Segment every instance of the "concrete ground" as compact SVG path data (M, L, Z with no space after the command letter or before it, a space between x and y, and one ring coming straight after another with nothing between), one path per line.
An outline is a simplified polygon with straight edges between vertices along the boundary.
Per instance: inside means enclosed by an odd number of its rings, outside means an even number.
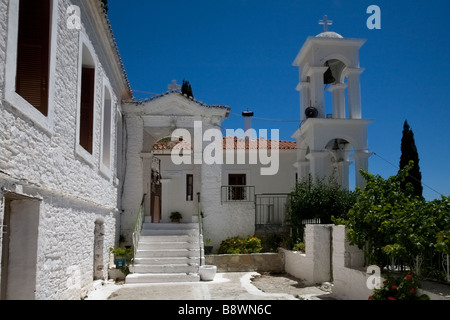
M320 286L308 286L302 285L301 281L285 274L281 275L260 274L255 272L237 272L235 273L217 273L214 281L208 282L180 283L158 284L120 284L112 282L102 283L97 283L96 290L90 293L86 300L299 300L328 300L333 299L331 292L332 286L328 284Z

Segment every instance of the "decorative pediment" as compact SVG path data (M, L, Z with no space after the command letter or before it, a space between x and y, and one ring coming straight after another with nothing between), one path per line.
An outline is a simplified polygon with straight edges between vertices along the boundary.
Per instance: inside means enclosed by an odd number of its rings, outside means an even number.
M144 115L179 117L219 117L225 120L228 116L230 108L225 106L215 106L207 105L202 102L187 96L175 91L172 91L146 101L141 104L141 107Z

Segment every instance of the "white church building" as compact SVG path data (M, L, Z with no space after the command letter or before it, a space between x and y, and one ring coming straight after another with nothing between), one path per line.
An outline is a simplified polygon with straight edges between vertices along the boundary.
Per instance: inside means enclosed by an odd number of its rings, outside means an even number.
M130 283L169 280L198 281L198 269L202 261L203 241L209 240L217 250L221 241L233 236L246 236L267 228L283 227L286 199L297 181L311 175L317 179L333 176L345 187L365 185L358 172L360 168L368 169L369 156L367 129L371 121L363 118L361 104L359 51L365 40L345 38L329 31L307 39L293 63L299 70L300 107L303 125L293 134L294 142L258 136L221 136L221 124L229 116L231 108L219 105L209 105L182 94L174 82L162 95L142 101L134 99L103 3L99 0L0 0L0 72L0 285L0 299L54 300L79 299L92 289L94 280L109 278L108 270L115 265L108 248L128 245L135 249L134 264L127 279ZM170 215L178 211L182 216L181 224L170 223ZM172 242L158 240L151 242L149 235L168 235ZM243 126L250 130L251 112L244 113ZM355 183L350 182L350 168L355 172ZM155 245L162 256L153 257ZM179 256L181 248L190 255ZM176 278L183 273L188 278Z

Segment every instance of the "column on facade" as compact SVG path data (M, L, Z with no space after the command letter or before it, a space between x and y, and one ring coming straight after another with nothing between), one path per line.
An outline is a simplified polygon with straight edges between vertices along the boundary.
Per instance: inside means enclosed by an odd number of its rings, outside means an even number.
M309 160L311 174L314 180L320 180L325 178L327 173L327 172L328 151L314 151L310 153L305 157Z
M152 159L153 153L148 153L150 154L143 154L141 155L143 164L143 192L145 196L144 199L144 215L146 216L150 216L151 214L152 201L151 197L152 181Z
M348 88L349 110L349 119L362 119L361 100L361 91L360 76L365 70L361 68L346 68L344 72L347 76L348 80Z
M333 118L336 119L342 119L346 118L345 107L345 90L346 90L348 86L347 84L338 83L336 84L331 85L328 91L332 93L332 98Z
M296 163L298 176L297 178L299 182L301 181L305 181L309 178L310 168L310 162L306 160L302 161L299 161Z
M360 187L362 189L366 186L366 182L363 176L361 175L360 170L362 169L366 171L367 172L369 168L369 158L371 157L372 153L368 151L356 151L352 154L352 158L355 160L355 171L356 187Z
M309 82L300 82L296 89L300 92L300 113L301 121L307 120L306 119L306 117L305 113L306 109L310 106L311 97L310 99L310 88L311 86Z
M347 160L342 160L344 161L339 161L337 164L337 169L339 177L339 182L341 186L345 189L349 189L349 169L352 164L352 162Z
M170 199L169 190L169 184L171 180L172 179L162 179L160 180L161 184L161 214L162 218L167 217L169 217L168 206L168 200ZM151 222L155 223L154 221Z
M204 141L201 148L203 161L200 167L200 176L201 190L200 188L201 196L202 208L205 210L210 207L214 207L220 205L221 201L222 172L222 165L217 163L209 164L205 164L205 160L203 157L203 153L205 149L211 142ZM216 128L217 129L214 125L203 123L203 130L205 131ZM196 149L200 150L199 148Z
M310 78L311 88L311 98L312 106L316 108L319 112L319 118L325 118L325 106L324 83L324 75L328 68L329 67L310 67L307 74Z

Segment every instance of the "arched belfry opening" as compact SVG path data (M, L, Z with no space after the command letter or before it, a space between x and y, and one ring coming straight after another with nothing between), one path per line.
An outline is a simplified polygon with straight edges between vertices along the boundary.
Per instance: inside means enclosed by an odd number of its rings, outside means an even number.
M360 79L364 69L360 68L359 57L359 51L366 41L362 39L347 38L327 29L332 23L326 16L320 22L324 27L324 32L308 38L295 59L293 65L299 68L299 83L296 88L300 95L300 104L301 126L292 137L297 138L298 154L296 166L298 170L297 176L301 179L311 175L318 180L333 176L344 188L364 187L365 183L360 173L361 168L368 171L368 161L371 155L368 145L368 126L373 121L363 118L362 113L361 90ZM349 179L354 176L354 182Z
M325 149L328 151L329 155L328 171L325 176L331 177L333 181L334 181L340 185L345 189L349 189L351 184L350 177L350 173L351 167L354 163L351 161L350 156L353 151L353 148L350 142L344 139L338 138L330 140Z
M348 86L347 82L347 78L344 72L347 67L345 63L338 59L330 59L325 62L324 67L328 68L324 75L325 97L325 109L327 118L342 119L347 118L348 112L346 112L346 108L347 98L346 100Z

